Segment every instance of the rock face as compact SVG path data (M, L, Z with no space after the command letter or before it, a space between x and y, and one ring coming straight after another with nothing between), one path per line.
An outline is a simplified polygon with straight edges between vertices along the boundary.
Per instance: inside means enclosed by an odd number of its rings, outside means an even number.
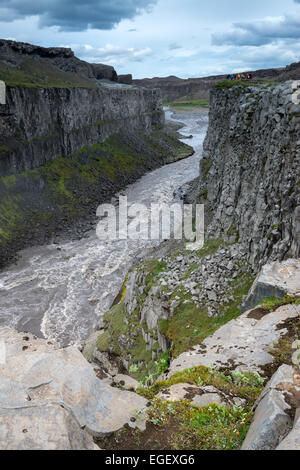
M0 147L5 146L5 152L1 155L0 172L1 176L19 173L39 167L56 158L70 155L86 146L102 143L107 137L121 129L126 129L136 132L140 130L149 133L164 123L164 114L162 110L160 92L155 90L127 89L112 87L99 87L94 89L82 88L35 88L13 87L7 86L6 95L6 105L0 105Z
M72 72L84 77L93 79L107 79L113 81L117 81L118 79L116 72L112 66L101 64L90 64L75 57L73 51L69 48L63 48L57 47L46 48L25 43L6 40L0 40L0 61L9 65L18 66L26 59L34 58L41 61L41 65L45 62L49 62L65 72Z
M132 76L131 74L128 74L124 75L118 75L118 82L122 84L132 85L133 81Z
M300 187L299 183L300 161L300 105L294 103L297 94L291 81L279 86L242 88L238 87L224 90L215 88L211 94L211 102L209 128L204 144L203 159L201 163L198 198L207 204L207 235L214 238L219 235L230 241L237 239L246 246L250 261L260 267L270 260L280 260L290 257L300 257Z
M244 303L243 310L247 310L257 305L261 299L268 297L284 297L282 296L300 297L300 259L291 259L281 262L264 265L253 285Z
M143 427L142 413L148 403L145 399L131 392L124 392L111 387L97 378L92 368L76 348L59 349L43 340L36 340L30 335L20 334L8 328L0 328L0 341L6 345L6 359L4 364L0 365L0 449L93 449L92 436L102 436L120 429L127 423L132 427Z

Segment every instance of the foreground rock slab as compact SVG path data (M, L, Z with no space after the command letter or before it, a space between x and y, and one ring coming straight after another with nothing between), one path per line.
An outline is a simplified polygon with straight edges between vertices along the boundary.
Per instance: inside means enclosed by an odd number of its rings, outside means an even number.
M121 429L127 423L132 427L144 428L143 413L148 401L132 392L124 391L111 387L97 378L92 367L75 347L59 349L43 340L24 341L25 335L21 335L8 328L0 328L0 342L8 345L7 349L6 362L0 366L0 449L21 448L37 449L60 448L75 448L90 449L92 444L89 435L102 436ZM23 341L32 345L24 350Z
M295 421L294 426L292 430L288 435L280 444L277 448L276 450L300 450L300 408L299 408L296 413Z
M298 376L298 371L291 366L286 365L282 365L273 376L265 388L258 400L258 405L255 412L254 418L241 450L273 450L277 448L283 448L287 450L294 450L299 442L299 420L296 413L296 417L293 430L293 421L289 413L292 409L291 403L300 405L299 396L300 389L297 384Z
M250 370L263 374L265 366L272 363L274 359L269 352L280 337L287 333L284 322L289 319L295 318L300 315L300 305L289 304L285 306L280 307L273 312L265 315L261 318L257 317L257 308L246 312L236 319L231 321L223 326L211 336L204 340L202 344L197 346L175 358L171 363L168 376L172 376L175 372L202 365L207 366L217 366L242 370Z

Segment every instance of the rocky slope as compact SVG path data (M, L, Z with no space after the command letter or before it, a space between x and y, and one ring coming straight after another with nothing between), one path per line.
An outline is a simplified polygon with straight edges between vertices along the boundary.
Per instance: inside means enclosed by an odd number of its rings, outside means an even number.
M181 79L175 76L166 77L162 78L158 77L152 78L137 79L133 81L134 85L150 88L157 88L161 89L164 102L171 102L178 99L209 99L210 91L217 82L225 79L227 75L217 75L201 78L185 79ZM300 62L289 65L284 68L263 69L250 72L254 74L256 79L262 79L272 81L298 80L300 76Z

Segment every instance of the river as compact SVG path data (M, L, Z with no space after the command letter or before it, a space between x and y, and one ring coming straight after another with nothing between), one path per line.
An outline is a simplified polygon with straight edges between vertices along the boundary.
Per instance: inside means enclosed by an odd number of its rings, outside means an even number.
M34 247L22 251L18 262L0 273L0 326L10 326L19 331L30 332L38 336L55 340L64 345L80 343L95 328L100 324L104 312L108 310L119 292L128 269L138 257L142 257L146 250L155 246L158 242L145 240L101 241L97 238L95 230L92 230L85 239L67 241L62 239L60 243ZM136 202L145 204L158 203L169 203L175 200L174 194L178 188L198 175L203 142L206 132L208 121L208 113L178 113L174 115L166 109L166 119L178 120L185 125L180 131L185 136L193 135L192 139L185 141L194 148L195 152L193 156L160 168L145 175L120 193L127 196L129 205Z

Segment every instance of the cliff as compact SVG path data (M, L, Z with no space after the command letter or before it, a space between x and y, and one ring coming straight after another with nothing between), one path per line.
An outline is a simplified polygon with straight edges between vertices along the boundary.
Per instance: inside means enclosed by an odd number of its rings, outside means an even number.
M58 69L64 72L76 73L78 76L90 79L107 79L113 81L117 81L117 74L112 66L101 64L90 64L75 57L74 52L69 48L56 47L46 48L26 43L7 40L0 40L0 61L8 67L16 67L20 70L25 69L29 64L34 65L38 65L41 69L45 66L49 65Z
M212 238L221 237L228 241L238 241L244 245L251 262L260 266L269 260L299 257L300 251L300 125L300 105L293 103L292 98L296 94L292 87L293 81L278 86L250 87L214 88L211 94L211 106L209 118L209 128L204 144L203 158L201 162L198 192L198 200L206 202L207 216L207 235Z
M18 250L35 243L43 243L58 231L68 228L83 217L95 216L96 207L147 171L190 154L193 150L165 132L161 95L159 91L140 89L117 83L115 73L111 68L97 64L89 64L76 58L71 50L58 48L47 49L10 41L0 41L0 79L6 82L6 104L0 104L0 267L12 259ZM105 81L102 73L108 72Z
M96 88L85 88L77 87L67 88L53 87L49 88L35 87L7 86L6 95L6 105L0 105L0 176L19 173L36 168L57 157L69 155L85 146L103 142L108 136L124 127L133 130L142 129L149 132L157 126L161 126L165 120L161 105L160 91L129 88L125 89L114 86L107 87L102 85Z
M217 75L200 78L181 79L175 76L138 79L134 80L133 83L138 86L150 88L159 88L162 93L163 101L167 102L171 102L178 99L208 99L209 97L210 91L218 81L225 79L227 75ZM249 72L254 74L256 79L260 79L277 82L278 81L295 80L299 78L300 74L300 61L283 68L262 69Z

